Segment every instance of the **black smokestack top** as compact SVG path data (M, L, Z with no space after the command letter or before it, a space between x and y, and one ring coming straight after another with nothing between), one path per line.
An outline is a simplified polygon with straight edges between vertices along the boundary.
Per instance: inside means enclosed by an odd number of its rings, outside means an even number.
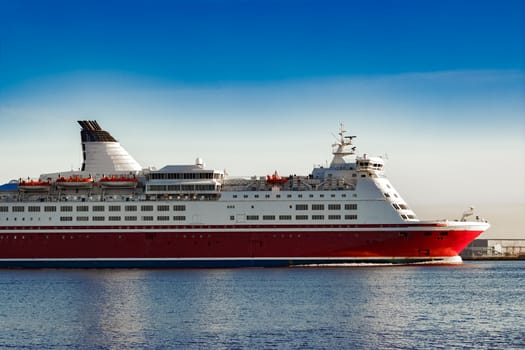
M78 122L82 128L81 133L81 138L82 142L117 142L117 140L111 136L108 132L103 130L95 120L92 121L86 120L82 121L78 121Z

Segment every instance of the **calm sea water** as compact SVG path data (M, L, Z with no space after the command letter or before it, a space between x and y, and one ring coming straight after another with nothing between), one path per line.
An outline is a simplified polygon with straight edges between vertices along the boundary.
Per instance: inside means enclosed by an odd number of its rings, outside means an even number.
M449 349L453 348L482 349L525 349L525 261L499 262L467 262L459 266L426 266L317 268L185 270L0 270L0 349L10 349L256 349Z

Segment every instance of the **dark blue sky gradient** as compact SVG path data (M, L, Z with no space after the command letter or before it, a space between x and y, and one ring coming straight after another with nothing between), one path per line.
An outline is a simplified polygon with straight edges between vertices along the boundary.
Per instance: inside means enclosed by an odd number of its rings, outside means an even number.
M154 77L176 82L205 84L229 81L264 81L457 70L524 69L524 8L520 1L226 1L50 1L0 1L0 90L32 79L80 71L115 71Z

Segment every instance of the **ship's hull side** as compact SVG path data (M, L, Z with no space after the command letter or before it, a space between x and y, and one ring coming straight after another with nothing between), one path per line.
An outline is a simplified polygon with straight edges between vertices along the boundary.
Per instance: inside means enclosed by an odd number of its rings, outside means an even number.
M34 268L49 267L103 268L192 267L265 267L354 263L401 263L443 261L457 256L462 249L482 232L482 228L449 228L431 224L421 225L229 225L145 226L3 227L0 233L0 267L30 267Z

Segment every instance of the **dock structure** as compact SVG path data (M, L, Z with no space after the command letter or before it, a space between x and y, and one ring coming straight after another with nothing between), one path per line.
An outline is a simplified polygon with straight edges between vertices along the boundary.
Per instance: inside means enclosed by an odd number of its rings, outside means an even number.
M525 239L476 239L467 246L460 254L463 260L502 259L525 259Z

